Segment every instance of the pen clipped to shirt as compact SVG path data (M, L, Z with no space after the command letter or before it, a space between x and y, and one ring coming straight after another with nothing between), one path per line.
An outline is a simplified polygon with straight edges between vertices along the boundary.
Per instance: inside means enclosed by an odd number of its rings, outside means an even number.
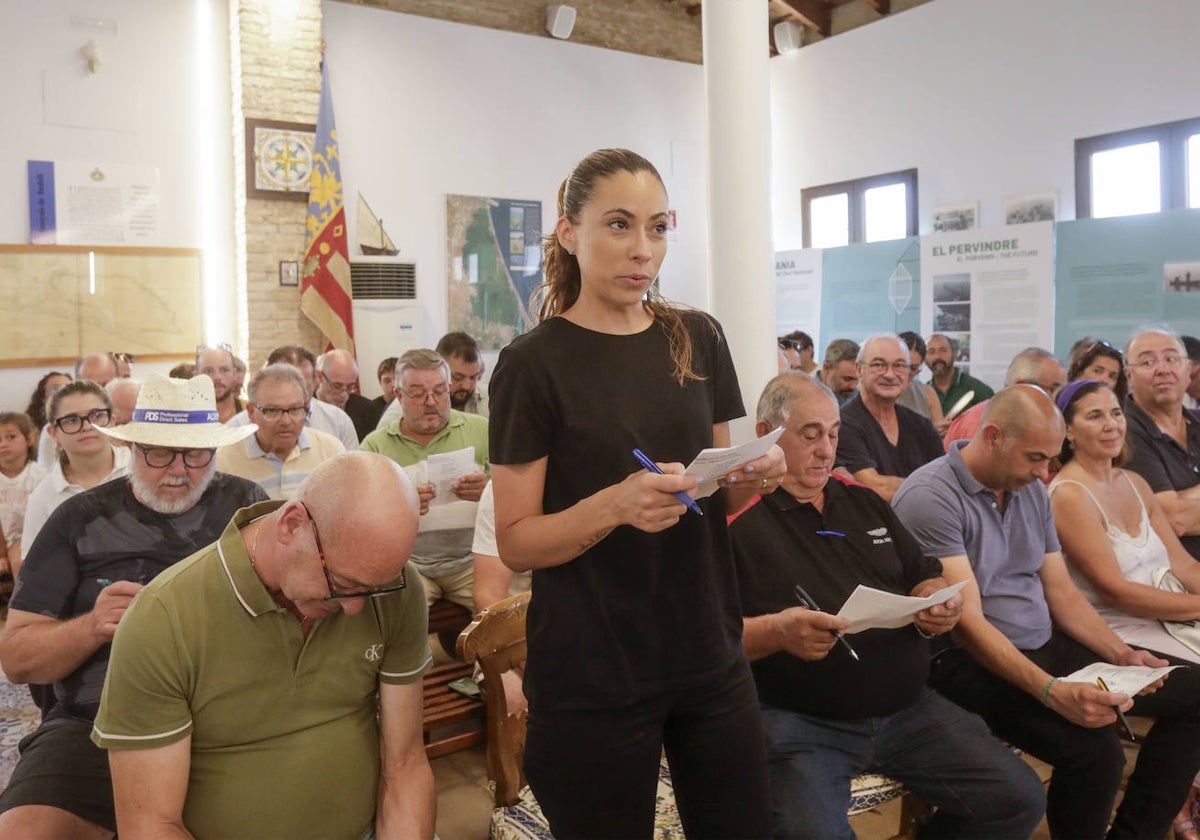
M813 598L797 583L794 587L794 593L802 606L813 611L822 611ZM841 631L835 630L833 632L836 637L856 661L860 661L860 657L844 636Z
M633 454L640 464L649 471L656 474L662 475L664 474L660 468L639 449L634 449ZM694 499L687 492L682 491L672 494L687 506L690 510L699 515L703 515L702 511Z

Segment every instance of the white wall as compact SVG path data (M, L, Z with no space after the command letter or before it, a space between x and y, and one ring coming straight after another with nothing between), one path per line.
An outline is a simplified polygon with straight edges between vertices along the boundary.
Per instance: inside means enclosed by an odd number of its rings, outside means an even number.
M679 220L678 238L671 243L662 275L663 294L694 305L707 307L703 68L544 38L491 30L336 2L323 3L324 26L351 233L360 190L401 251L400 258L418 263L418 291L424 315L423 336L429 346L447 329L445 195L458 194L541 200L544 231L553 226L557 188L577 161L598 147L623 146L642 153L660 169Z
M1200 2L1187 0L979 0L937 0L772 60L775 243L778 250L801 247L801 188L914 167L918 169L920 231L929 233L929 207L978 200L982 227L1003 224L1002 201L1006 194L1057 189L1060 219L1074 219L1074 141L1078 138L1200 115L1195 79L1200 78Z
M228 16L226 0L77 0L0 0L0 78L4 79L3 101L6 124L0 144L0 209L0 243L19 244L30 241L25 161L35 159L155 166L159 170L159 243L167 247L202 247L199 173L206 155L212 161L211 182L217 184L217 206L209 216L218 226L218 239L205 250L205 267L220 278L232 278L231 154L228 70ZM51 367L0 370L0 408L23 410L38 378ZM77 99L68 125L49 125L44 106L46 90ZM218 118L202 120L195 104L200 83L217 93ZM103 52L99 72L91 76L79 50L93 38ZM212 314L233 321L232 300ZM100 31L88 27L87 20L115 24ZM201 64L201 52L211 57L212 67ZM198 18L198 7L210 10L206 18ZM95 347L85 351L124 349L119 347ZM64 348L64 356L74 356L76 348ZM152 368L137 365L139 374Z

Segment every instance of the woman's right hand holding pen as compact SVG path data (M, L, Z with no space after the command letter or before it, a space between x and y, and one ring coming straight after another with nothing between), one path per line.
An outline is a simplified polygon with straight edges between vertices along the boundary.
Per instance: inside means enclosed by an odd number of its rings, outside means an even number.
M656 474L644 469L632 474L614 487L614 502L620 522L650 533L663 531L677 523L689 510L674 494L680 492L690 492L699 485L698 476L683 474L684 465L679 463L656 463L664 474Z

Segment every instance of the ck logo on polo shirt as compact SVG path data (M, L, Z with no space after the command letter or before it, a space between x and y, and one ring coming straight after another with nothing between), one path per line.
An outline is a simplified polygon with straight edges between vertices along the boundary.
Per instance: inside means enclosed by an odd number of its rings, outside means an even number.
M893 542L886 526L868 530L867 534L872 537L872 544L877 545L881 545Z
M370 662L378 662L382 657L383 644L374 644L367 648L364 653L365 659Z

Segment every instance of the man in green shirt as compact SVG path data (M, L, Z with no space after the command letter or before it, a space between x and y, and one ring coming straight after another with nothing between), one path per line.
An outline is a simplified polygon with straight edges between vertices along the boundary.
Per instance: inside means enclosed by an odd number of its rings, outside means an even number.
M954 341L946 335L935 333L927 341L926 363L933 375L931 384L938 396L946 420L950 420L971 406L989 399L994 395L994 390L980 380L971 376L955 365L959 349ZM973 392L973 396L961 406L956 405L968 392ZM957 411L951 416L951 410L957 407Z
M263 502L239 511L218 542L176 565L147 586L119 625L93 740L109 751L120 837L433 837L435 809L434 781L422 744L422 673L430 664L424 596L419 583L402 573L416 536L418 501L410 481L393 462L372 453L345 453L321 464L307 477L295 500Z
M412 553L411 568L421 575L428 603L444 597L473 610L473 556L471 550L478 501L487 483L489 459L488 419L452 409L452 382L450 366L444 358L430 349L413 349L401 355L396 367L396 399L402 412L399 418L368 435L360 445L361 450L381 453L403 467L417 488L423 507L419 534ZM446 469L443 457L452 457L456 452L467 465L467 469ZM438 481L438 475L457 474L457 478Z

